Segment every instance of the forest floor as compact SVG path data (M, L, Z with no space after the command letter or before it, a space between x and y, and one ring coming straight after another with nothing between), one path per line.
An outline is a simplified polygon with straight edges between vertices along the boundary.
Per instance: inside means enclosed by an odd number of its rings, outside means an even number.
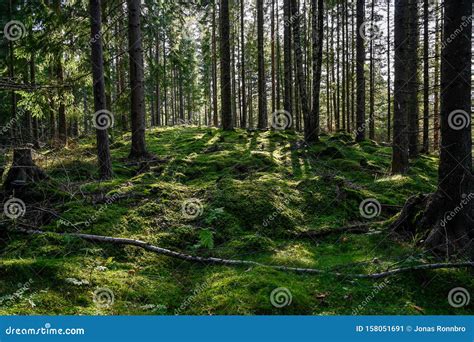
M324 136L322 142L310 148L301 147L301 136L291 132L250 132L238 130L228 133L208 128L166 128L147 131L148 148L160 161L145 168L127 164L131 135L115 136L112 145L114 179L104 182L94 181L96 170L94 140L80 140L59 151L43 150L36 154L37 162L53 179L40 186L47 198L42 204L59 215L40 229L51 232L75 232L137 239L187 254L256 261L267 264L324 269L346 273L367 273L434 261L415 242L398 242L386 229L410 195L435 191L438 159L434 156L423 156L414 162L407 176L390 176L391 149L372 142L357 144L347 135ZM380 280L355 279L328 275L303 275L261 267L234 267L198 264L151 253L134 247L92 243L68 236L14 234L7 245L0 246L0 315L23 314L101 315L110 314L272 315L407 314L473 314L474 305L454 309L447 301L448 293L454 287L474 288L474 277L465 269L410 272ZM305 237L308 231L339 228L361 223L372 223L367 234L340 233L318 238ZM362 217L359 206L365 199L375 199L383 205L379 216L372 219ZM95 290L109 288L114 296L113 305L101 306L93 301ZM271 292L283 288L292 295L286 306L272 305ZM36 210L27 202L27 214Z

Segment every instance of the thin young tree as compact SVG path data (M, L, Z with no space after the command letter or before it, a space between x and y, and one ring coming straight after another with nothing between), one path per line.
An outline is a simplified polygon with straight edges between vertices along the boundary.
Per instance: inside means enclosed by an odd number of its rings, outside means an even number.
M105 88L103 62L103 52L101 36L101 0L90 0L89 5L91 28L91 59L93 79L94 107L96 113L95 120L98 121L104 119L110 123L111 118L107 116L107 113L103 112L106 108ZM100 122L96 122L96 133L97 149L99 168L99 174L101 179L109 179L112 175L112 169L107 128L107 124L103 127Z

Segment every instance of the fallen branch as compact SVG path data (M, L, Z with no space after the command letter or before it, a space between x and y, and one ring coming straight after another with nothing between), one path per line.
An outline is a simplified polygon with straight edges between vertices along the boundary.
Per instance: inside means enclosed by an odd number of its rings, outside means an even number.
M51 234L65 236L71 236L83 239L83 240L104 243L109 243L117 245L126 245L135 246L157 254L192 262L197 262L205 264L211 264L229 266L260 266L282 271L309 274L313 274L330 275L338 277L366 279L378 279L415 270L427 270L448 269L463 268L470 267L474 268L474 262L447 263L427 264L413 266L388 270L384 272L368 274L347 274L324 270L309 268L302 268L274 265L269 265L253 261L194 256L177 252L167 249L152 245L146 242L138 240L125 238L119 238L78 233L64 233L46 232L38 230L17 229L14 231L34 235L40 235Z

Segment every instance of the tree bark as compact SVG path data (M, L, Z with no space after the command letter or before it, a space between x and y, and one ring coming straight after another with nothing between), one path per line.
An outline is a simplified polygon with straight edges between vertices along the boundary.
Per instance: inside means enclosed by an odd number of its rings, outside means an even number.
M131 101L132 146L129 157L133 159L146 158L150 156L146 148L145 137L145 111L144 88L144 71L140 16L141 0L127 0L128 8L128 28L129 50Z
M105 83L104 79L103 54L101 35L101 0L90 0L89 5L91 25L91 58L93 78L94 106L95 112L98 113L106 109ZM96 125L96 136L100 179L109 179L112 175L112 167L110 153L108 133L108 128L104 129L98 125ZM102 115L104 114L95 115L95 120L100 119L100 117L106 118Z
M258 128L263 130L268 128L267 105L266 79L265 70L264 40L264 19L263 0L257 0L257 31L258 65Z
M357 26L356 53L357 64L356 68L357 88L357 103L356 118L357 122L356 139L357 142L362 142L365 138L366 127L365 118L365 45L364 38L360 32L365 20L365 0L357 0L357 17L356 22Z
M222 128L225 130L233 130L234 128L233 124L231 100L231 75L230 71L231 66L230 45L230 29L229 6L229 0L221 0L220 11L220 27L221 71L221 108Z
M410 50L407 42L409 33L407 19L409 10L408 10L411 0L395 0L395 77L394 84L395 88L394 95L394 115L393 146L392 173L397 174L405 174L408 170L408 150L409 146L408 137L408 127L407 123L408 117L408 88L407 84L410 76L413 75L408 75L407 64L409 60L408 54Z

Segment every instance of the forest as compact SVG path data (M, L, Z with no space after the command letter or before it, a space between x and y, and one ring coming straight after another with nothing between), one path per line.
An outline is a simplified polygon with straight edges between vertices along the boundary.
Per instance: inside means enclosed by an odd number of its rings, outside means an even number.
M0 315L465 315L474 313L474 191L471 118L473 110L473 3L465 0L0 0L0 211Z

